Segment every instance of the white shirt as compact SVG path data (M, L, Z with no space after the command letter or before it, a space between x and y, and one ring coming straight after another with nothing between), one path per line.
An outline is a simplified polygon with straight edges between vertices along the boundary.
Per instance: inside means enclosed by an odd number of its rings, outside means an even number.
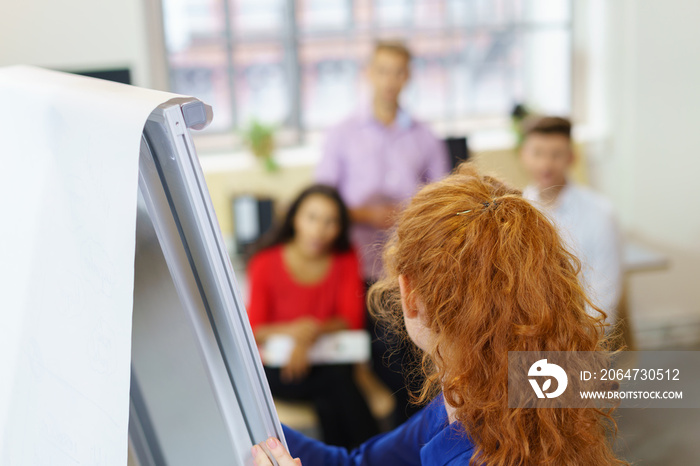
M568 181L554 202L546 205L541 201L539 190L534 186L527 186L523 192L523 197L529 200L537 207L552 218L567 246L582 262L582 280L592 302L608 314L608 323L615 323L615 316L622 290L622 249L618 225L611 203L590 189Z

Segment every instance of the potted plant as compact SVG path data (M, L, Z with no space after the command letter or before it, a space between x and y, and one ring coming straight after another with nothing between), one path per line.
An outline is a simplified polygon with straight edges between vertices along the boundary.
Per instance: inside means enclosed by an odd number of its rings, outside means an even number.
M510 115L511 119L511 127L516 137L516 147L520 147L524 139L524 128L523 126L527 118L532 115L531 111L524 104L518 103L513 108Z
M274 126L264 124L256 120L252 120L246 129L243 130L241 134L244 142L255 156L262 161L267 172L274 172L279 168L277 163L274 158L275 144L275 130Z

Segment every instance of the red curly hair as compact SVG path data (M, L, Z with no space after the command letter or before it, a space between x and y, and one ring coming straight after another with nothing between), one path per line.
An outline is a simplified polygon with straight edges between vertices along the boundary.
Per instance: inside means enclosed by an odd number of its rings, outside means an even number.
M476 447L470 464L505 465L612 465L629 464L616 458L610 446L610 438L617 428L609 412L591 408L576 409L560 408L544 409L508 408L508 351L596 351L605 349L603 311L597 319L586 313L586 304L597 310L587 297L579 281L580 262L564 246L553 224L514 189L493 177L480 175L470 164L462 164L453 174L440 181L423 187L401 214L392 237L384 251L386 277L371 288L369 298L373 315L405 335L398 285L399 274L405 276L424 305L427 325L434 337L431 348L423 354L421 368L427 375L425 384L414 398L419 403L426 402L441 389L447 402L456 409L456 418L465 428Z

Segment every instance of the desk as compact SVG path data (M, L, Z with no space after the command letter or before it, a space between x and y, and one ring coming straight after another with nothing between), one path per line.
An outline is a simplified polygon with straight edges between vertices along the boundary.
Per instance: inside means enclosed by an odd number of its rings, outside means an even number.
M623 249L623 270L625 274L625 281L623 293L618 309L618 319L621 323L622 340L628 350L637 350L636 340L643 341L643 347L648 349L650 345L650 335L639 328L643 326L636 320L634 336L630 322L630 312L628 300L629 277L634 273L656 271L665 269L669 267L670 262L667 256L640 243L632 240L626 240ZM661 341L668 332L667 329L654 328L655 332L660 334L655 339ZM660 343L653 343L650 347L656 347ZM658 323L651 327L659 327Z
M667 256L644 245L635 241L625 241L623 248L623 270L627 273L648 271L664 269L669 266L669 260Z

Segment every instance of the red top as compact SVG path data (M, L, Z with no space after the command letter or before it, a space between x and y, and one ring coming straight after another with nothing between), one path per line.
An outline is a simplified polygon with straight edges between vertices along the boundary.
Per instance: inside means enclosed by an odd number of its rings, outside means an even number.
M301 317L310 316L325 321L333 317L345 318L349 329L364 329L364 288L360 273L360 264L354 251L333 254L331 266L323 279L313 284L298 283L287 269L282 256L282 246L276 246L260 252L251 259L248 269L248 275L250 291L249 304L247 309L250 322L253 329L258 325L293 321Z

